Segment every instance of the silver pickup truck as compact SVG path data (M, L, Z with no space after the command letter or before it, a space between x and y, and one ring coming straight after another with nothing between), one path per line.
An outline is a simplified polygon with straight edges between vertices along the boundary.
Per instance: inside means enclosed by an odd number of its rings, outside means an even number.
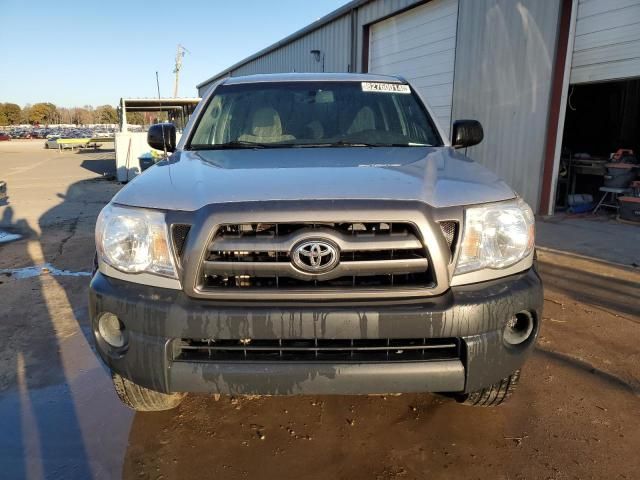
M138 411L175 408L187 392L242 395L363 394L438 392L468 405L499 406L516 386L523 363L535 344L542 316L542 287L534 262L534 216L528 205L505 183L460 151L483 140L482 125L472 120L453 121L450 141L417 91L401 78L359 74L278 74L228 78L213 86L195 111L177 146L173 124L154 125L148 132L149 146L172 154L124 187L101 212L96 227L97 263L90 289L90 312L97 350L112 372L115 388L123 402Z

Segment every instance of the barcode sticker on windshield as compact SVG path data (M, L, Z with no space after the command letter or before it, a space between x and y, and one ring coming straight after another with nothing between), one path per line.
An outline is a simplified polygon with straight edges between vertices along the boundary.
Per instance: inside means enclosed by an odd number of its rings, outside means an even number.
M362 82L362 91L367 92L377 92L392 93L411 94L410 86L403 84L391 83L371 82Z

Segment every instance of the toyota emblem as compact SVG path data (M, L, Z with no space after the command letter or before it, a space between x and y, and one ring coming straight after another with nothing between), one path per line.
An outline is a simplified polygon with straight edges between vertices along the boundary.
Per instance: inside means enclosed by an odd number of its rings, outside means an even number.
M291 257L293 265L304 272L317 274L326 272L334 268L337 264L339 260L338 250L335 245L326 241L318 240L308 240L298 244L293 248Z

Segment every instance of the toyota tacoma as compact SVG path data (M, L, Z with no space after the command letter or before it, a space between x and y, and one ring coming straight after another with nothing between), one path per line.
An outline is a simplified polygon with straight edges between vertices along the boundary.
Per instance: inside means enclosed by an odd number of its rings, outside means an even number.
M111 371L115 388L122 401L135 410L161 410L176 407L187 392L240 395L440 393L468 405L499 406L516 386L522 366L535 343L542 316L542 287L534 259L534 216L529 206L504 182L462 153L483 139L483 129L476 120L453 121L450 140L419 93L402 78L364 74L291 74L230 77L214 85L201 101L178 142L173 124L155 124L148 132L148 145L171 154L124 187L100 213L96 228L96 270L90 285L90 314L97 351Z

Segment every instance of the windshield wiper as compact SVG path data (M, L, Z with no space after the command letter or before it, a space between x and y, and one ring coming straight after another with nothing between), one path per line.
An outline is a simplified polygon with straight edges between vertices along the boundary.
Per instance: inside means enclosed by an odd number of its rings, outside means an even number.
M228 149L238 149L247 148L251 149L260 148L267 148L273 146L270 144L266 144L254 142L237 140L234 140L226 143L216 144L191 144L189 148L192 150L205 150Z
M433 146L429 144L417 143L409 142L407 143L383 143L374 145L374 146L385 147L429 147Z
M274 148L316 148L339 147L418 147L432 146L427 144L413 143L374 143L340 140L333 142L303 143L260 143L248 141L234 140L229 142L220 144L191 144L189 148L192 150L207 150L230 149L251 149Z
M415 143L374 143L340 140L335 142L317 143L306 143L294 144L293 146L301 148L309 148L332 147L427 147L432 145L427 144Z
M310 148L333 147L372 147L381 146L378 144L374 144L363 142L349 142L342 140L334 142L310 143L289 144L292 146L298 148Z

